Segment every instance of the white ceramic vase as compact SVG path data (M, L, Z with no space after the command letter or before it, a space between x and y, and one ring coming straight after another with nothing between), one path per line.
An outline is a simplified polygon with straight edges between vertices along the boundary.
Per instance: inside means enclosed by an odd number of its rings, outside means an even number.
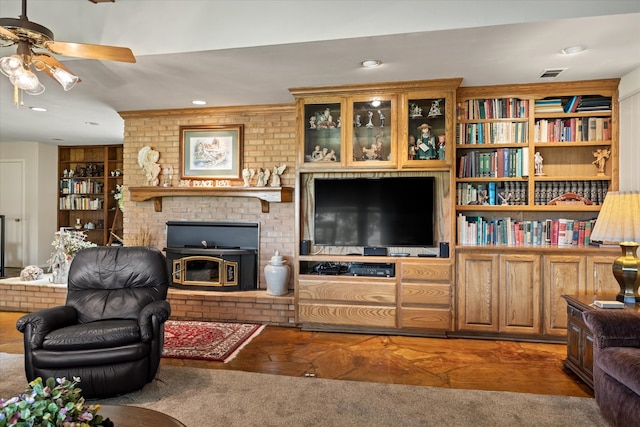
M286 295L288 292L288 286L290 269L283 257L276 251L269 264L265 266L264 271L267 284L267 295L277 296Z

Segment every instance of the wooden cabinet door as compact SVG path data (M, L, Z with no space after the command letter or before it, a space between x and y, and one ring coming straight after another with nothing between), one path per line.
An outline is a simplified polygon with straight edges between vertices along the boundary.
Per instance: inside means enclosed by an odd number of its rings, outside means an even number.
M457 326L458 330L493 332L497 332L499 327L498 318L498 284L499 256L490 254L459 253L457 261Z
M544 302L543 306L544 320L544 334L564 336L567 332L567 305L562 295L566 295L584 294L586 290L585 280L586 264L586 257L578 255L546 255L544 258L544 274L543 278L544 292Z
M541 330L540 296L541 292L540 267L540 255L500 255L500 281L499 294L500 331L512 333L539 334Z
M603 295L601 294L616 294L620 292L620 287L613 274L612 265L617 255L615 256L587 256L587 272L586 277L587 283L586 292L589 294Z

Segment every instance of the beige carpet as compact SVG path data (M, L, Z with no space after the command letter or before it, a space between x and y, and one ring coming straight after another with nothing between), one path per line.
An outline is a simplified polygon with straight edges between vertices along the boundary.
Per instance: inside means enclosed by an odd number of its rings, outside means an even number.
M594 400L589 398L547 396L519 393L458 390L441 388L291 377L223 370L213 370L168 366L161 366L156 379L142 390L121 397L104 400L100 403L135 405L169 413L189 427L228 426L317 426L328 427L367 426L434 426L513 427L608 426L601 417ZM23 389L25 384L22 355L0 354L0 396L5 398L15 395Z

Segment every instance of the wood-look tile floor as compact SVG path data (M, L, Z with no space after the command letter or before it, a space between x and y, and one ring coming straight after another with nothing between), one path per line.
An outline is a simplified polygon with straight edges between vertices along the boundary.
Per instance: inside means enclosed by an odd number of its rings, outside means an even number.
M311 382L314 376L321 378L444 387L450 388L521 392L584 397L593 397L592 390L571 373L564 370L562 364L566 354L566 345L556 344L450 338L434 338L391 336L302 331L296 328L268 326L228 363L170 359L163 359L161 364L213 369L225 369L293 376L308 377ZM15 329L15 322L23 313L0 312L0 352L23 353L22 335Z

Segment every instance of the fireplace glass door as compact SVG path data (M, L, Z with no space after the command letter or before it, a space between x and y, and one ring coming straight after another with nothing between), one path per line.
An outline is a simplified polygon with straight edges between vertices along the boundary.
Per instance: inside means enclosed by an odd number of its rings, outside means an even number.
M237 286L237 275L238 263L211 256L191 256L181 258L173 261L173 272L174 282L184 285L205 286Z

